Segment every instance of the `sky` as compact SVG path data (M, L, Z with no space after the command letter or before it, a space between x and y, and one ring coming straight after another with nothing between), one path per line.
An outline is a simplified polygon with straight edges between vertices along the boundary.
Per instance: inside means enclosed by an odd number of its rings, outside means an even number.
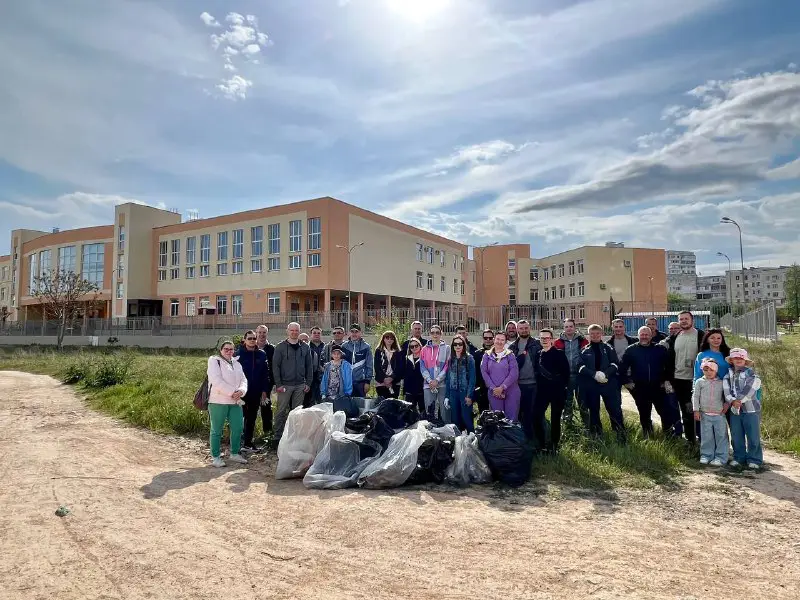
M622 240L626 245L696 251L700 274L716 274L739 257L738 231L718 221L726 215L742 225L745 265L775 266L800 261L800 5L796 0L199 0L167 2L142 0L26 0L5 6L0 31L0 253L8 253L11 228L49 229L112 223L114 204L131 201L212 216L329 195L467 244L530 243L534 258L581 246Z

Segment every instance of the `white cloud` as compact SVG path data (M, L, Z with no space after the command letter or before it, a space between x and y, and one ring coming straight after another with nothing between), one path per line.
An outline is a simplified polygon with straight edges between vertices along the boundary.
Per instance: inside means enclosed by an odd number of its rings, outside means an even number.
M230 79L224 80L216 86L216 89L220 91L225 98L232 100L236 100L245 99L248 88L253 85L252 81L246 79L239 75L233 75Z
M245 54L250 55L259 53L261 50L260 46L257 44L250 44L246 46L245 46L242 51Z
M244 16L238 13L234 12L229 12L226 16L225 21L234 25L242 25L245 20Z
M221 27L220 23L210 14L207 12L203 12L200 16L201 20L204 22L206 26L213 27Z
M231 72L236 72L239 70L231 63L225 63L223 66L224 69Z

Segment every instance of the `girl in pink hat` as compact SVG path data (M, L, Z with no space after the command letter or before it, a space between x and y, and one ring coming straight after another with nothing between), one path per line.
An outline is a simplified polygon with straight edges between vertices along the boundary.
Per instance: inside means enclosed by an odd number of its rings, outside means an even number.
M761 381L753 368L753 362L744 348L733 348L726 361L732 366L723 381L724 392L726 401L731 406L730 425L733 456L730 466L735 467L746 466L753 470L759 470L763 464L763 452L760 437L761 407Z

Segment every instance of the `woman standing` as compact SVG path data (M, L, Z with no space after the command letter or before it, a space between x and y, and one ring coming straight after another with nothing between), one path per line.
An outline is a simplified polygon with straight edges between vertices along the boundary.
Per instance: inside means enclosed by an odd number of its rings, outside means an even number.
M208 358L207 373L210 391L208 409L210 420L210 444L213 461L212 465L216 467L224 467L225 463L221 457L220 444L225 421L229 422L231 452L229 460L235 463L246 464L247 460L239 454L243 427L242 397L247 393L248 387L247 380L240 364L234 357L234 345L232 341L226 340L221 343L218 354Z
M334 344L330 350L331 359L325 366L320 385L320 392L322 400L326 402L331 402L335 399L344 396L351 396L353 387L352 376L352 366L348 362L343 360L343 352L340 345Z
M492 410L502 410L508 418L514 421L518 420L520 401L520 389L518 383L519 372L516 358L512 352L505 348L507 340L505 332L496 332L492 349L486 352L481 363L481 371L486 383L490 403Z
M387 330L382 336L381 341L374 354L374 375L376 382L376 393L381 398L399 398L400 386L405 359L400 350L395 333Z
M702 341L699 352L695 360L694 373L694 381L704 377L701 366L702 360L707 358L711 358L715 360L719 367L717 374L717 378L721 380L725 378L729 369L729 363L726 361L730 353L730 349L725 341L723 333L721 329L708 329Z
M461 431L474 432L473 406L472 408L476 376L476 371L474 358L467 350L465 337L456 335L451 342L451 354L446 382L446 399L451 411L451 417L450 422L456 425Z
M424 411L425 407L424 400L423 387L424 381L421 372L421 353L422 345L420 339L413 337L408 340L408 353L403 371L403 381L404 397L406 401L412 403L421 415Z
M435 419L440 414L442 419L445 423L450 423L450 410L444 405L445 381L450 355L450 347L441 339L442 333L441 329L437 324L430 327L431 338L421 352L421 362L420 369L424 380L423 389L426 413L429 420Z

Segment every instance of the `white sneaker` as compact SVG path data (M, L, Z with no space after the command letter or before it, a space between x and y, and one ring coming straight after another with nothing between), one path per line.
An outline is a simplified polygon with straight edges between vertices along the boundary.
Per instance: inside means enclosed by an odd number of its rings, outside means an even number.
M247 464L248 460L239 454L231 454L228 460L233 463L243 464Z
M700 464L704 465L708 465L710 461L709 459L705 457L701 457L700 460Z
M222 459L221 457L217 457L212 460L212 466L220 468L226 466L226 464Z
M755 463L748 463L747 467L751 470L758 470L762 467L761 466Z
M729 463L729 467L734 468L738 468L742 465L737 461L735 460L731 460Z
M709 465L716 467L721 467L723 466L723 462L719 459L715 459L709 463L711 464Z

